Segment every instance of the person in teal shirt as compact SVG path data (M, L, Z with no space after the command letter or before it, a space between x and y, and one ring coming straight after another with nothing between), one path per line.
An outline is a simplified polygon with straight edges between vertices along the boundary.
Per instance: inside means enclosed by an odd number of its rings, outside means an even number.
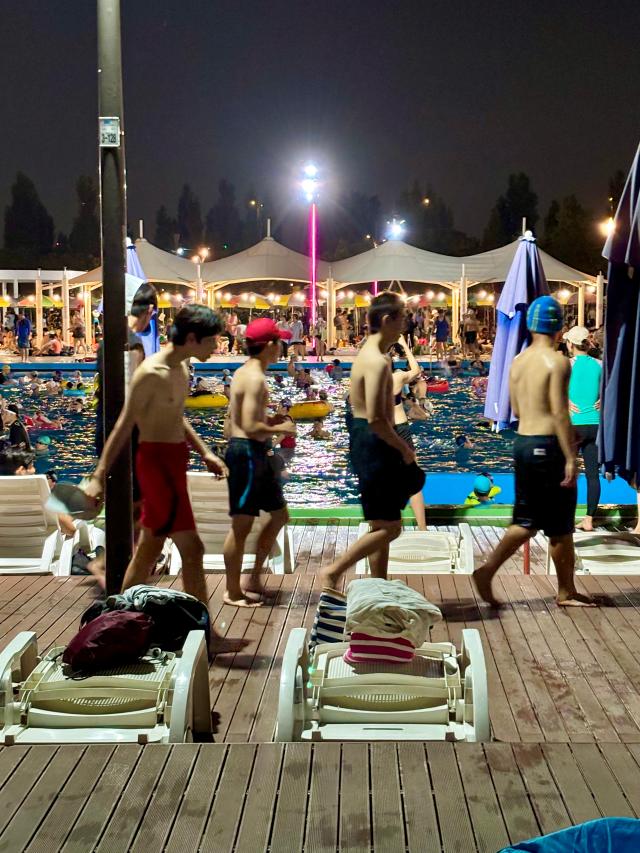
M576 435L578 449L582 452L587 483L587 513L578 528L589 531L593 530L593 518L597 511L601 490L599 475L597 441L600 417L600 390L602 370L601 362L587 354L590 347L589 332L584 326L575 326L563 336L567 344L572 363L572 369L569 387L569 401L570 415Z

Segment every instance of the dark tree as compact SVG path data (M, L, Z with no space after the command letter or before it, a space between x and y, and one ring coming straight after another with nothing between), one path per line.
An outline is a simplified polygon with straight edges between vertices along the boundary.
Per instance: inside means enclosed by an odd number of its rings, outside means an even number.
M617 170L609 180L609 203L612 214L615 214L626 182L626 174L621 170Z
M170 217L164 204L158 210L156 214L155 226L154 243L156 246L166 251L175 251L176 247L176 236L178 233L178 228L176 220Z
M212 251L214 259L237 251L241 247L242 233L242 226L239 213L235 201L235 190L233 185L224 178L219 182L218 189L219 196L217 201L207 214L206 219L206 242Z
M14 183L11 188L11 203L5 208L4 242L5 248L31 254L37 256L51 252L54 240L54 221L41 201L34 184L24 173L18 172Z
M70 250L79 257L86 258L89 265L100 256L100 229L98 213L98 193L96 185L92 177L88 176L80 176L76 185L76 191L78 199L78 212L73 224L69 239Z
M575 195L570 195L559 202L553 200L545 220L544 237L540 242L543 249L561 261L583 272L596 274L601 265L599 257L602 239L597 230L592 214L582 207Z
M54 247L54 253L57 255L66 255L69 251L69 239L67 235L62 232L58 232L55 240Z
M184 246L190 249L196 249L202 244L203 238L203 228L200 204L199 200L193 193L189 185L185 183L178 202L178 209L177 220L179 239L180 245Z
M491 212L488 224L483 237L483 245L486 250L493 249L511 242L521 234L523 217L526 219L527 228L534 231L538 220L538 197L531 187L530 178L523 172L509 175L507 189L504 195L500 196Z
M430 185L425 188L416 179L410 189L402 193L397 205L398 211L402 218L407 220L409 242L421 248L437 253L453 255L469 254L477 249L477 242L455 228L452 210Z

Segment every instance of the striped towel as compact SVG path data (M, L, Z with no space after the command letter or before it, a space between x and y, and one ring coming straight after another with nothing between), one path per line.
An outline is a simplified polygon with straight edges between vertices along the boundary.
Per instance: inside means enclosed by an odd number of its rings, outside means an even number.
M352 632L349 647L344 655L344 660L349 664L380 662L403 663L412 661L414 655L414 646L409 640L403 637L387 637L383 638L357 632Z
M326 587L321 593L311 633L309 648L313 649L317 644L341 642L344 640L344 629L346 617L346 595Z

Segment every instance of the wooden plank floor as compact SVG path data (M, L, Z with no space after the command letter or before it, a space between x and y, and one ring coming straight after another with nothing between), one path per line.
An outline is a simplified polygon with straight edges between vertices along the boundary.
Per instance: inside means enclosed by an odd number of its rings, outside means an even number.
M532 575L523 576L521 557L513 558L497 578L497 593L508 604L497 614L476 599L469 576L434 575L406 577L407 582L443 609L445 619L433 629L432 639L460 641L462 627L476 627L481 633L488 670L491 720L494 740L515 743L640 743L640 577L591 577L578 579L580 586L603 601L597 610L561 610L553 604L554 581L542 573L542 547L537 541L532 548ZM293 575L268 577L268 587L278 593L274 606L255 609L235 609L222 603L223 575L209 573L207 581L215 627L223 635L250 639L250 645L239 654L219 656L210 667L211 702L220 719L216 741L239 742L271 742L274 732L281 661L290 628L311 625L321 586L316 572L356 536L356 527L309 525L294 528L297 568ZM89 579L3 575L0 579L0 648L21 630L36 630L41 651L67 642L77 629L80 616L96 594ZM499 528L474 528L477 563L498 539ZM180 585L179 579L165 578L160 583Z
M601 816L640 816L640 751L637 746L592 744L354 744L215 744L168 746L109 745L49 747L11 747L0 751L0 850L15 853L90 853L94 851L149 851L239 853L330 853L335 851L401 853L496 853L501 847Z

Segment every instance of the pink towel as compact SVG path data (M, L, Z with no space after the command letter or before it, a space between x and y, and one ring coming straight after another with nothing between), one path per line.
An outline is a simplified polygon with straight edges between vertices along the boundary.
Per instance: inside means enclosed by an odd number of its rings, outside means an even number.
M349 647L344 655L344 660L350 664L360 663L383 662L403 663L411 661L414 656L414 646L409 640L403 637L389 637L381 638L358 632L352 632Z

